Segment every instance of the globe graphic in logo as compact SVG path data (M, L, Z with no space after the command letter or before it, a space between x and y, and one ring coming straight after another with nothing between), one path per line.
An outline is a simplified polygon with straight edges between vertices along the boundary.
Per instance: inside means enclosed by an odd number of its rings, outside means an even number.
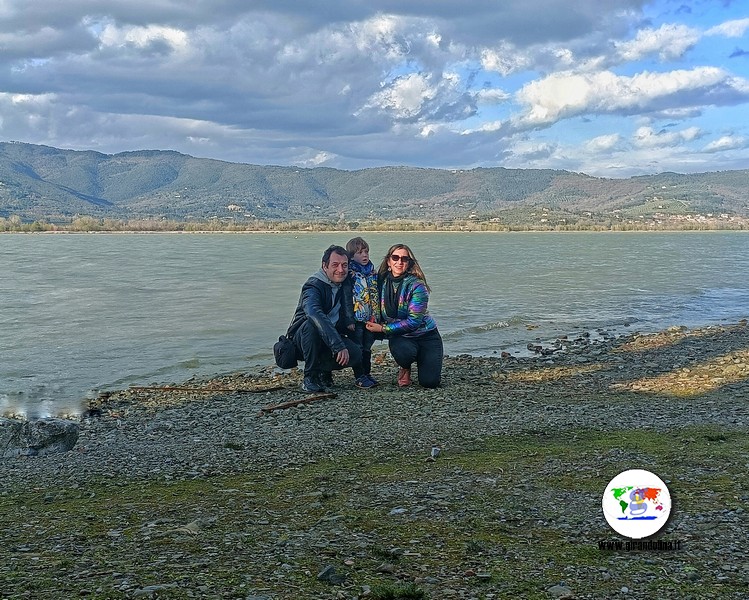
M664 482L656 475L646 470L635 469L621 472L609 482L603 495L602 503L603 513L609 525L619 534L632 539L641 539L652 535L659 531L667 522L671 509L671 500L669 491Z

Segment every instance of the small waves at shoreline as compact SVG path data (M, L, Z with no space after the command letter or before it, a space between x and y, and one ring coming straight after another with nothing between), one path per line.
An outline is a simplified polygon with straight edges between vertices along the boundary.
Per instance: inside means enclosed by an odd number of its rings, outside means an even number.
M533 355L527 349L528 344L549 344L561 338L572 338L584 335L590 339L595 339L609 335L618 335L634 332L641 322L633 317L623 317L592 321L578 321L574 315L558 314L551 318L534 319L525 315L515 315L505 320L497 320L482 324L469 326L442 334L446 350L450 354L469 354L479 356L489 356L505 352L518 356Z
M506 320L500 320L478 325L469 326L442 334L443 339L449 340L453 340L482 333L509 328L516 326L524 326L526 323L525 317L517 316Z
M114 390L136 385L167 385L163 382L176 384L192 378L202 378L239 371L251 367L267 364L273 360L272 352L263 352L248 356L232 355L228 354L184 359L171 364L166 364L156 369L145 372L133 372L112 382L100 388L102 390Z
M9 416L17 418L32 419L50 417L78 417L86 410L88 400L93 399L96 394L90 391L85 398L78 401L72 400L59 400L62 394L58 391L42 388L36 388L31 390L0 394L0 418Z
M749 315L749 290L734 288L724 287L722 288L710 288L701 290L699 294L685 302L681 308L681 315L686 324L697 324L704 320L706 315L715 313L716 307L720 307L719 319L724 320L733 320L737 321Z

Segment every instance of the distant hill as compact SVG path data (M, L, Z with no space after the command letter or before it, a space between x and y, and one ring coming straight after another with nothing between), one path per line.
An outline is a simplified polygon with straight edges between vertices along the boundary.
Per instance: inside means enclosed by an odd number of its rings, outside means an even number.
M749 170L688 174L667 173L623 179L598 178L560 170L481 168L466 170L430 169L392 166L351 171L331 169L249 165L197 158L171 151L138 151L108 155L90 151L74 151L16 142L0 143L0 217L17 216L26 221L66 222L79 215L117 219L166 219L178 221L218 219L277 221L299 220L316 221L416 220L426 222L462 219L499 220L510 223L524 223L542 216L574 222L579 219L597 221L655 215L723 214L749 218Z

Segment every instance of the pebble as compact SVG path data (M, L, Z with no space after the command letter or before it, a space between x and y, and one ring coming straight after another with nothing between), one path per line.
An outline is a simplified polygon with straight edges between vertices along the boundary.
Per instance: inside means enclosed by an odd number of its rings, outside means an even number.
M574 597L572 589L564 585L554 585L547 590L552 597L561 600Z

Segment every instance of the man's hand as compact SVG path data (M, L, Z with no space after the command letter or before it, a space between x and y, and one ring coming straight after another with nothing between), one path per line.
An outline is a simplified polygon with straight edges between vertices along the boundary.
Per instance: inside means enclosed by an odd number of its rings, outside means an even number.
M343 349L337 353L335 359L337 363L341 366L346 366L349 361L349 353L348 349Z

